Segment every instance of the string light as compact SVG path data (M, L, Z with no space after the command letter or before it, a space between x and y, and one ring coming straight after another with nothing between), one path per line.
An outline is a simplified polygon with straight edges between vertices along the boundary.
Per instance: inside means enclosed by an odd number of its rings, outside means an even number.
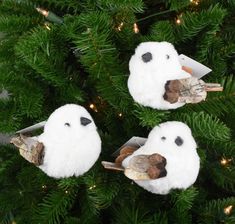
M63 23L63 19L58 16L52 12L50 11L45 10L41 8L37 7L36 10L41 14L44 16L45 16L46 19L57 24L61 24Z
M66 189L65 194L68 194L70 192L67 190Z
M50 26L49 28L49 23L45 22L44 25L46 28L46 29L51 30Z
M94 186L90 186L89 189L90 190L94 189L95 187L96 189L96 185L92 185Z
M46 185L42 185L42 189L46 189L48 187Z
M233 159L229 159L223 158L220 160L220 164L223 166L227 166L232 160Z
M134 33L139 33L139 29L137 24L135 23L134 22L133 29Z
M198 0L190 0L191 3L196 5L197 7L199 5L200 1Z
M89 105L90 109L91 109L96 112L98 112L97 107L96 108L95 104L92 103Z
M182 13L178 15L175 20L176 24L179 25L182 23L182 19L181 19L183 15Z
M121 113L119 113L118 116L121 117L124 115Z
M49 15L49 11L47 11L41 8L37 7L36 10L41 14L46 17Z
M124 23L122 22L118 25L117 30L120 31L121 31L123 26L124 26Z
M176 20L176 24L180 25L181 23L181 22L180 18L177 18Z
M230 205L224 208L224 212L226 215L230 215L233 208L233 207L234 206Z

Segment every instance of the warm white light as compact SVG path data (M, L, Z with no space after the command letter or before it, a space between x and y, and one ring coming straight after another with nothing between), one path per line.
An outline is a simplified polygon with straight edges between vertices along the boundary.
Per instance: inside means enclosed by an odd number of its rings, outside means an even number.
M124 24L122 21L119 26L117 28L118 31L122 31L121 30Z
M48 16L49 12L41 8L36 8L37 11L46 17Z
M232 160L233 159L228 159L222 158L220 161L221 165L225 166L229 164Z
M96 112L98 112L97 108L95 104L92 103L89 105L90 109L91 109Z
M230 215L233 208L233 206L231 205L227 206L229 207L224 208L224 212L226 215Z
M119 113L118 116L121 117L124 115L121 113Z
M44 23L44 27L45 25L46 29L51 30L51 28L50 28L48 23Z
M222 158L220 162L222 166L223 165L225 165L229 162L224 158Z
M176 22L178 25L181 24L181 20L178 18L177 17Z
M198 0L191 0L189 1L197 6L197 4L198 6L200 1Z
M139 33L139 29L137 24L135 22L134 25L133 29L134 33Z
M92 110L93 108L94 110L95 106L94 104L90 104L89 106Z
M89 189L90 190L94 189L95 187L96 189L96 185L92 185L94 186L90 186Z

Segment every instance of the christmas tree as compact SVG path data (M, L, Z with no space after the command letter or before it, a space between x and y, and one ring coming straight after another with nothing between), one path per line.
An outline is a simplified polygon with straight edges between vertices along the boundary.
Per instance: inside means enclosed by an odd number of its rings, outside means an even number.
M230 224L235 223L235 162L233 156L235 152L234 130L235 116L235 82L234 75L235 29L234 16L235 4L234 0L223 1L219 0L155 0L100 0L96 1L84 0L79 1L71 0L1 0L0 5L0 139L0 223L31 223L75 223L90 224L97 223L140 224L223 223ZM197 143L201 166L196 183L186 190L173 190L167 195L158 195L150 193L138 186L120 172L106 171L101 164L102 160L113 161L112 153L133 136L146 137L153 127L163 122L172 120L181 121L189 125ZM94 119L102 140L102 152L99 159L89 172L80 177L57 179L50 178L39 169L22 158L16 148L9 144L9 137L18 130L44 120L57 108L68 103L78 104L87 108ZM128 65L130 58L138 44L147 41L167 41L172 43L178 51L210 67L213 71L202 79L206 81L223 84L224 92L210 93L205 101L197 104L188 104L178 109L161 111L142 106L134 102L128 91L127 82L129 72Z

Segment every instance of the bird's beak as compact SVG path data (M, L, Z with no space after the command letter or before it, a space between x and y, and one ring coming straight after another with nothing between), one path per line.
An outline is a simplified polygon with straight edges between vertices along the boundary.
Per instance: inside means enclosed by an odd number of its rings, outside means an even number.
M81 125L85 126L92 122L90 119L83 117L80 118Z

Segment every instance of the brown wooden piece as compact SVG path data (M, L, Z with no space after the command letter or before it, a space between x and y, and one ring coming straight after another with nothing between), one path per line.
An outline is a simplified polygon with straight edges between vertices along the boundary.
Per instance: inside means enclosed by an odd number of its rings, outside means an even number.
M166 159L159 154L155 153L156 154L148 155L139 155L135 156L129 161L129 165L125 170L125 175L129 178L133 180L146 180L157 179L166 176L167 173L165 168L166 164Z
M120 171L124 171L125 170L120 164L104 161L101 162L101 163L104 167L106 169Z
M21 156L31 163L36 164L34 165L39 166L43 164L44 154L44 147L43 143L38 142L37 140L31 137L27 137L23 135L19 135L21 136L14 137L11 139L11 143L15 145L19 150Z
M120 155L115 159L115 163L119 164L120 165L121 165L123 160L132 154L133 154L134 151L136 151L136 148L129 146L125 146L127 147L123 147L120 151Z

